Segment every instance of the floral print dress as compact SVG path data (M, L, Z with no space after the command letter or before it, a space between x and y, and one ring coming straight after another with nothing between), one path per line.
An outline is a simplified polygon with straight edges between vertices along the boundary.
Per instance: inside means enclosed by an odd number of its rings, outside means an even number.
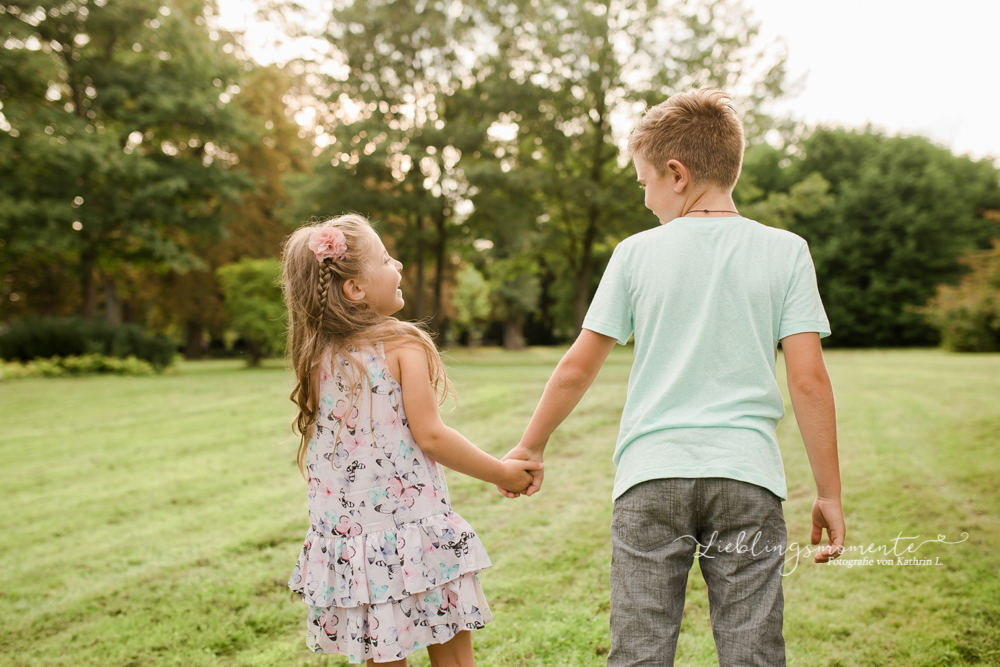
M332 366L328 353L322 367L316 430L307 450L308 494L310 529L288 585L308 604L307 644L314 652L345 654L353 664L365 661L386 662L402 659L417 649L450 640L460 631L481 628L493 619L475 573L492 565L474 528L452 510L442 467L421 450L409 430L401 399L401 388L388 370L381 342L372 350L348 350L368 374L354 385L355 407L348 412L351 401L350 379L356 372L340 354Z

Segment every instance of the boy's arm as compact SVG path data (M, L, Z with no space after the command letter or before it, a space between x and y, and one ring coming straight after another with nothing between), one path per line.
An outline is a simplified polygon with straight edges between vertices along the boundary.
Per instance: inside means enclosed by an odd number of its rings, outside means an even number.
M524 460L541 461L549 438L554 431L574 409L592 383L606 359L617 342L615 338L603 335L583 328L578 338L560 361L546 385L541 399L519 443L503 459L514 458ZM537 472L533 483L525 493L530 496L541 487L543 472ZM518 495L499 489L510 498Z
M819 333L806 332L787 336L781 340L787 375L788 387L797 423L805 446L817 489L817 497L813 505L811 543L819 544L825 527L828 537L828 546L821 548L815 557L815 562L826 562L840 553L846 532L841 501L841 484L838 453L835 404L832 385L823 359Z

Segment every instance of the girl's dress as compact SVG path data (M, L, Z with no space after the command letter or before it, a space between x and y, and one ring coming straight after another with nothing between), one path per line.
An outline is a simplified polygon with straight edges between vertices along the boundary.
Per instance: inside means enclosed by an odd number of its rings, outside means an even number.
M373 658L377 663L398 660L421 648L450 640L460 631L481 628L493 619L475 573L492 565L483 545L470 524L452 510L442 468L418 447L409 429L401 399L401 388L388 370L381 342L372 350L349 350L368 375L355 384L356 406L349 414L351 366L338 354L332 375L329 354L324 358L316 432L307 449L308 493L310 529L288 586L308 603L308 645L314 652L346 654L352 664Z

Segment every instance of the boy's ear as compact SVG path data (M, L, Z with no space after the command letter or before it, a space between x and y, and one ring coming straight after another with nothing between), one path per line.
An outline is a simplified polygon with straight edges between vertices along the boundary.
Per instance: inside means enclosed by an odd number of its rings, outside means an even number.
M351 301L358 301L364 298L365 294L363 290L357 282L353 278L346 280L343 284L343 290L346 297Z
M690 170L681 161L674 159L670 159L666 165L666 176L669 180L671 187L679 194L691 183Z

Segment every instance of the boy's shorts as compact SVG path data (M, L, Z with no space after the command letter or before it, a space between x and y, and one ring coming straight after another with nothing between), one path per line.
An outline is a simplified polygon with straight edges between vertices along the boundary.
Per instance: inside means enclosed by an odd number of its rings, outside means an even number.
M615 501L611 529L613 550L611 569L611 646L608 658L609 667L673 665L677 640L683 614L687 577L697 550L701 553L700 566L708 587L711 620L720 667L747 666L784 666L782 574L787 537L780 499L770 491L754 484L726 478L670 478L646 481L631 488Z

